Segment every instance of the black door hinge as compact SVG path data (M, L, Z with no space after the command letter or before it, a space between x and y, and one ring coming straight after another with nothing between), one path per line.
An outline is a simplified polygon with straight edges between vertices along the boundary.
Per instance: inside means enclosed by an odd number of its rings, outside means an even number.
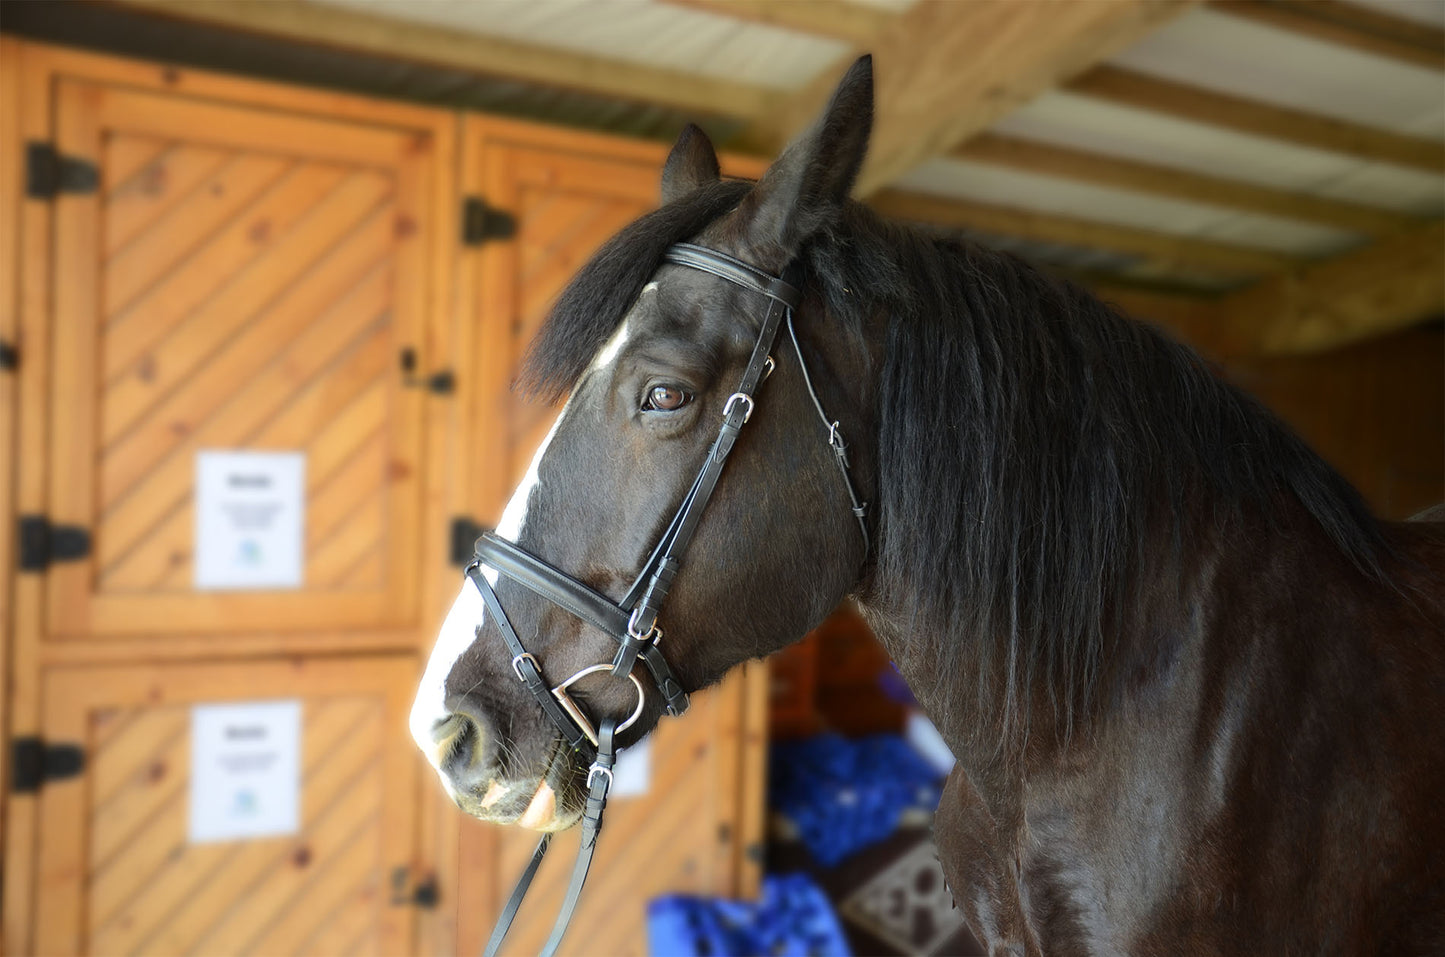
M439 891L435 878L430 876L416 885L413 891L411 904L419 908L432 909L437 906L439 899Z
M417 360L415 350L409 347L401 349L400 364L403 375L402 385L414 388L422 388L439 395L450 395L456 390L456 378L454 373L448 369L437 371L428 376L419 376L416 372Z
M15 346L8 342L0 341L0 370L9 371L13 371L18 368L19 355Z
M14 738L11 788L14 793L37 793L46 781L60 780L78 776L84 769L84 753L79 746L71 744L47 744L36 736Z
M80 560L90 556L91 538L88 530L80 526L54 525L44 516L26 515L20 517L18 533L19 557L18 567L22 571L43 571L55 562Z
M511 239L516 235L517 225L515 217L509 212L490 206L480 197L470 196L464 198L462 214L462 240L465 245L474 246L481 245L489 241Z
M90 194L98 190L100 177L96 165L86 160L61 155L51 143L33 141L26 144L26 191L28 198L49 200L61 193Z
M435 907L439 899L439 890L434 875L428 875L414 885L409 887L411 880L411 868L403 866L392 868L392 894L390 902L392 906L413 906L430 909Z
M452 564L461 567L467 566L474 557L476 540L489 529L466 516L459 516L452 520L450 540L450 559Z

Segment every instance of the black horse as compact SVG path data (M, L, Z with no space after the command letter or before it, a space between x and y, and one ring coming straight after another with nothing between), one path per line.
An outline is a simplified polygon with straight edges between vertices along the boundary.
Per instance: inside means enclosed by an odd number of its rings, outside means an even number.
M795 352L786 335L661 613L664 656L689 691L797 639L852 595L959 758L936 815L936 842L956 902L992 954L1445 954L1445 525L1380 523L1341 477L1257 403L1215 377L1192 351L1014 257L882 220L846 198L866 150L872 111L871 64L864 58L847 74L822 119L755 183L720 180L712 144L694 127L681 136L663 170L663 206L614 237L565 290L531 352L523 384L545 398L571 397L506 513L499 534L616 600L628 588L691 486L755 342L766 296L663 257L679 241L716 249L775 276L791 265L802 292ZM413 713L412 730L460 807L482 819L554 831L579 819L586 771L525 688L476 590L467 585L443 628ZM496 591L528 650L553 681L614 657L615 640L505 577ZM601 669L574 688L592 721L629 716L636 692ZM820 402L850 440L851 476L869 506L861 532L799 360L804 357ZM650 730L663 706L641 667L646 706L622 744Z

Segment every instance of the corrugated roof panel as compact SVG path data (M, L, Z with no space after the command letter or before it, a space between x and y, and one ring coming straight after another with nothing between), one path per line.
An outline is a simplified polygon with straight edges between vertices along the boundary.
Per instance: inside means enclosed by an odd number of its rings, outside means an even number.
M1225 243L1267 249L1286 253L1303 258L1318 258L1343 252L1361 245L1366 239L1360 235L1322 226L1251 213L1235 212L1209 225L1198 234L1198 238Z
M1066 92L1049 92L1001 120L994 130L1071 147L1287 190L1307 191L1313 184L1332 181L1363 165L1351 158L1146 111L1120 106Z
M1173 21L1112 59L1112 63L1193 85L1380 128L1406 132L1424 118L1438 114L1443 93L1440 72L1316 40L1297 33L1263 25L1200 6ZM1445 137L1445 130L1436 130L1436 137Z
M988 203L1186 237L1197 237L1310 257L1357 245L1360 237L1346 231L1263 215L1241 213L1233 209L1143 194L1119 188L1095 186L1058 178L959 160L943 160L927 163L904 176L898 186L942 196L957 196Z
M1414 215L1438 215L1445 211L1441 203L1442 177L1388 164L1373 164L1335 154L1106 103L1072 93L1048 93L996 124L995 130L1046 142L1284 190L1352 201Z
M1445 0L1343 0L1348 4L1372 9L1384 14L1431 25L1445 29Z
M1192 203L1148 196L1115 188L1097 187L1063 179L962 160L934 160L916 168L897 181L896 187L939 195L962 197L980 202L1181 235L1193 235L1228 216L1228 211Z
M1414 171L1406 171L1387 164L1366 164L1314 190L1318 195L1390 208L1406 214L1424 217L1436 217L1445 215L1445 178Z
M849 47L842 42L671 5L651 2L600 3L589 0L547 0L541 3L506 0L308 0L352 8L370 14L509 39L653 67L783 89L797 88L847 54Z

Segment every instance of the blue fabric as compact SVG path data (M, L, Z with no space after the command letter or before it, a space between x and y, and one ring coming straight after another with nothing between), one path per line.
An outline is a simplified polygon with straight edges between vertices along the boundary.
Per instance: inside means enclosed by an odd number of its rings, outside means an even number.
M763 879L761 899L756 903L675 895L658 898L649 903L647 913L649 953L654 957L850 957L850 951L837 918L824 892L805 873L768 876Z
M770 760L770 807L791 821L805 846L819 863L829 868L857 851L892 834L904 810L919 808L931 813L938 805L942 782L938 774L901 736L888 734L852 740L830 734L773 745Z

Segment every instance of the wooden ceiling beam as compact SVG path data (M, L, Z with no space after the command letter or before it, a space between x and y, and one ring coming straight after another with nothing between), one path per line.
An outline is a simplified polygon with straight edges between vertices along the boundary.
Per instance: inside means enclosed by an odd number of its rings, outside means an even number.
M1237 181L1207 176L1178 169L1028 140L987 133L972 138L951 154L954 158L1036 174L1192 202L1315 223L1372 236L1384 236L1409 226L1411 219L1392 212L1331 199L1276 190Z
M1445 32L1430 25L1391 15L1375 9L1334 0L1218 0L1214 8L1223 13L1332 44L1438 71L1445 71Z
M1012 2L1005 0L954 2L920 1L893 19L871 45L876 70L875 122L869 154L859 178L857 195L867 196L921 162L943 154L1029 100L1126 47L1188 8L1189 0L1109 0L1105 2ZM839 68L828 70L753 123L740 138L744 146L759 152L772 152L811 123L836 84Z
M1229 354L1280 354L1322 351L1385 334L1434 317L1445 316L1445 221L1438 220L1369 246L1325 261L1304 265L1223 298L1215 307L1224 347Z
M1019 209L909 192L887 191L876 194L869 202L874 209L884 216L946 228L967 229L998 236L1130 254L1168 272L1200 272L1228 276L1256 277L1280 272L1298 264L1294 258L1266 251Z
M891 25L898 15L893 11L847 0L662 0L672 5L728 17L736 20L767 25L846 42L857 48L866 49Z
M1212 91L1113 66L1099 66L1065 85L1069 92L1177 118L1354 157L1419 169L1435 174L1445 172L1445 144L1412 137L1292 109Z
M779 98L776 90L499 38L405 21L325 4L267 0L110 0L112 4L134 10L330 47L342 48L447 67L477 74L522 80L546 86L676 108L694 113L748 118L765 114Z

